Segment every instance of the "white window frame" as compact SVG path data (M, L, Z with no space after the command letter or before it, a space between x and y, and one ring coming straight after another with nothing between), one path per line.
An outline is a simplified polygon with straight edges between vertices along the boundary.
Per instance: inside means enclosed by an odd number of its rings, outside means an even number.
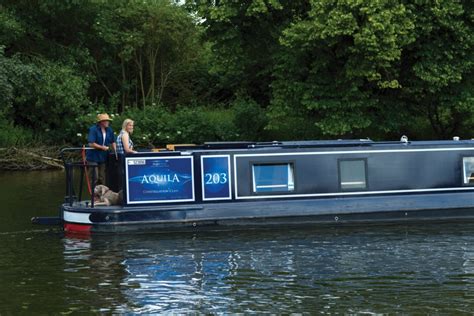
M338 159L338 166L339 186L341 191L361 191L366 190L368 189L368 185L367 162L366 158L352 158L346 159L342 158L344 159ZM345 162L353 162L355 161L359 161L363 162L364 174L364 181L360 181L344 182L342 180L342 168L341 164ZM343 185L352 185L360 184L364 184L364 187L343 187Z
M201 180L202 196L202 200L205 201L226 200L231 200L232 198L232 187L231 189L232 181L232 172L230 162L230 155L204 155L202 156L201 157ZM205 186L204 165L204 159L206 159L207 158L227 158L228 170L228 181L229 195L226 197L210 198L206 198L205 195Z
M276 193L293 192L295 188L294 177L294 170L293 163L290 162L286 163L287 162L282 163L276 162L278 163L258 163L252 164L252 194L272 193ZM289 183L285 184L263 185L257 186L255 176L255 166L270 166L272 165L276 166L279 165L287 165L288 178L288 182ZM287 190L267 192L258 192L257 189L259 188L287 188Z
M194 156L166 156L162 157L125 157L125 174L126 196L126 201L127 205L140 204L170 203L191 202L195 202L194 173ZM191 178L192 198L188 199L164 200L154 200L138 201L134 201L130 200L129 179L128 170L128 166L133 164L134 160L169 160L172 159L189 159L191 166Z
M463 170L463 184L467 186L474 186L474 183L470 183L469 181L469 177L467 176L466 169L466 160L472 160L473 165L474 163L474 156L466 156L462 158Z

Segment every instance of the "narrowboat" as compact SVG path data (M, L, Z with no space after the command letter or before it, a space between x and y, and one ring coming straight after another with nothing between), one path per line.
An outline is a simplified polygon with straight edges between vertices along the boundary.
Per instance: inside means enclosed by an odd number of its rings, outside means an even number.
M474 140L461 140L457 137L443 141L410 141L404 136L400 141L378 142L367 139L353 140L274 142L214 142L196 146L184 145L157 152L143 152L122 157L114 168L120 176L109 182L108 187L122 190L123 198L120 205L96 206L93 198L84 200L75 194L73 177L74 169L79 169L81 186L85 169L95 167L80 161L65 161L67 190L65 201L60 207L59 221L67 232L110 232L136 230L169 231L248 228L296 225L337 225L346 224L441 221L474 219Z

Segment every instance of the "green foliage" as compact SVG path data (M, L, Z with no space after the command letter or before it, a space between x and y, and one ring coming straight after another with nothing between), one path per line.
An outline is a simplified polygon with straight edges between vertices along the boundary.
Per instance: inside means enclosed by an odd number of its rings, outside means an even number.
M456 133L466 137L472 137L471 124L474 113L474 82L472 78L474 71L474 55L473 8L472 3L465 1L455 1L443 0L427 5L415 3L409 5L410 9L415 12L414 19L416 27L414 31L417 40L406 49L405 60L406 66L400 81L404 88L401 92L401 97L408 105L414 115L423 116L428 120L436 136L441 137L449 137Z
M11 111L16 123L32 128L34 130L47 134L47 138L56 139L67 139L75 134L74 118L85 111L89 108L89 103L86 97L87 89L87 81L75 74L73 70L67 66L43 60L32 60L31 63L27 61L23 63L24 68L22 72L17 73L18 77L13 79L15 92L14 106Z
M14 14L5 8L0 4L0 28L3 32L0 32L0 43L3 45L9 45L25 33L25 30L23 26L17 19Z
M239 136L236 126L233 124L235 115L232 110L227 109L201 106L189 107L178 107L177 112L172 112L162 106L147 106L147 111L135 108L128 108L121 114L111 114L113 121L111 126L117 135L120 131L124 120L129 118L135 121L135 128L132 137L135 145L142 148L163 147L167 144L180 143L191 143L198 144L210 141L221 141L236 140ZM77 119L75 123L78 133L74 139L77 145L84 144L87 142L87 132L89 127L95 124L95 118L96 114L103 111L95 111L97 112L87 114Z
M24 128L20 126L14 126L12 122L6 118L3 114L0 114L0 123L2 127L0 130L0 148L11 147L22 147L30 145L34 145L35 142L38 141L38 137L29 129Z
M472 87L466 82L473 70L473 27L464 9L473 9L459 2L448 0L434 3L408 4L390 1L351 1L347 0L331 1L312 1L307 18L299 20L283 31L281 42L284 48L280 53L273 84L274 95L271 113L272 120L269 129L278 130L282 113L290 115L295 111L299 117L306 117L313 121L316 128L324 135L361 137L366 132L378 135L404 129L416 130L407 119L413 116L426 116L438 137L446 137L460 130L459 118L472 116Z
M4 53L4 46L0 46L0 94L3 98L0 98L0 115L4 114L11 109L12 105L13 97L13 86L9 79L12 68L16 65L9 60L11 59L5 58Z
M4 148L5 147L16 147L35 146L39 143L32 130L24 128L20 126L15 126L11 123L7 123L4 127L0 132L0 147Z
M93 69L98 78L103 90L107 92L109 101L114 96L113 90L118 91L121 98L121 111L125 105L134 102L144 108L148 104L189 102L189 91L191 83L186 78L191 74L195 76L204 72L200 72L200 53L203 48L200 38L199 30L193 18L182 7L171 4L168 0L160 1L132 1L104 3L102 8L98 14L93 28L95 37L89 40L100 42L90 48L93 55L102 57L94 61ZM107 69L113 72L102 72Z
M381 95L390 94L391 90L400 88L397 66L400 62L403 47L413 42L412 32L414 25L411 12L402 4L390 1L367 2L342 0L337 2L331 1L313 1L307 18L296 22L284 30L281 40L283 47L276 73L277 78L273 85L274 89L273 112L285 111L288 101L303 115L311 118L316 128L324 135L344 135L374 127L381 123L374 114L381 111L382 104ZM278 127L278 122L273 122L272 127Z
M233 122L237 129L239 139L242 140L257 141L266 140L265 126L267 125L267 118L263 109L253 100L242 98L237 98L232 105L232 111L234 114Z
M273 0L269 1L257 0L227 1L216 1L212 4L206 0L188 0L186 2L189 8L202 17L206 32L206 37L210 43L213 54L210 72L219 78L217 87L220 93L232 99L239 94L246 94L261 105L270 104L272 75L274 63L274 57L280 49L279 38L283 29L289 25L294 20L305 15L308 7L308 0Z
M455 135L471 138L474 121L474 6L467 0L392 1L314 0L251 0L229 1L188 0L184 3L170 0L137 1L129 0L110 1L0 0L0 116L8 128L0 136L4 143L11 139L11 144L31 141L39 135L47 142L81 144L98 111L114 114L114 127L118 132L122 119L129 117L138 121L134 141L141 146L161 146L168 143L196 143L221 140L272 140L346 137L397 138L406 133L412 138L446 138Z
M39 134L45 134L45 139L51 141L70 139L75 133L76 128L74 120L77 116L89 109L89 102L86 97L88 84L86 79L79 76L70 67L39 58L23 58L17 55L7 59L0 50L0 90L4 97L0 103L0 115L11 118L11 122L17 127L10 125L10 129L19 130L20 135L25 128L29 128Z

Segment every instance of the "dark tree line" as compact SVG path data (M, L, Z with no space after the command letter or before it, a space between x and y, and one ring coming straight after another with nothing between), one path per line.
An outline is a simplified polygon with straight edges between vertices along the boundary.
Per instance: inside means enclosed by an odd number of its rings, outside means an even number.
M259 140L351 137L394 138L406 133L412 138L447 138L453 136L472 137L474 105L473 89L474 49L474 2L466 0L358 1L344 0L312 0L172 1L168 0L138 1L125 0L107 1L46 0L42 1L0 0L0 119L8 128L0 134L0 143L4 145L42 141L57 143L84 141L79 135L91 122L96 111L108 111L116 116L116 129L125 116L137 119L137 138L143 145L158 145L169 142L193 142L247 139Z

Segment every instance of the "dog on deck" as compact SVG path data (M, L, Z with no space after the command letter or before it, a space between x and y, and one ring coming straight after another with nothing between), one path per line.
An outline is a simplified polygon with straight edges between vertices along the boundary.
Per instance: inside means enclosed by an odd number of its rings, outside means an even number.
M104 185L97 185L94 189L94 205L97 206L103 206L118 205L122 203L122 191L121 189L118 193L114 192Z

